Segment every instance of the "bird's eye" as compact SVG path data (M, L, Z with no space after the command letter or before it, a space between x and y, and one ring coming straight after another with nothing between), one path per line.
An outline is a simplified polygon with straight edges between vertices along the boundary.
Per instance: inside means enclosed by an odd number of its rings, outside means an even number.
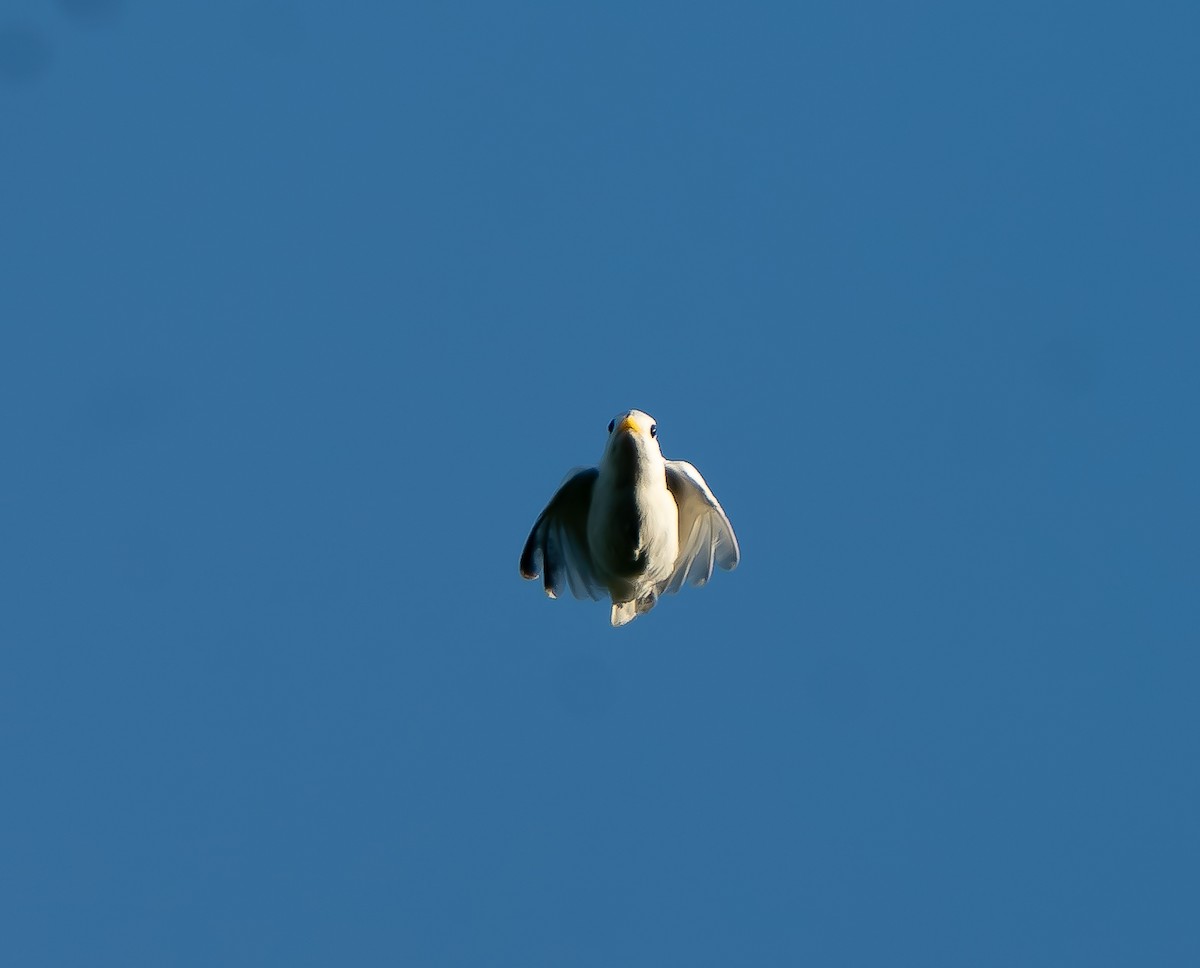
M657 428L656 424L652 424L650 428L650 436L655 439L657 435Z
M610 434L613 432L615 424L615 419L609 421L608 427L608 431Z

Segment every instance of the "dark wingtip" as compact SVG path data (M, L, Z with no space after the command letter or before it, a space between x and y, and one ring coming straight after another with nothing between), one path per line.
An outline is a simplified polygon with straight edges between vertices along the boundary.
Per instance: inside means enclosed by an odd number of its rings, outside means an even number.
M540 576L535 562L536 543L535 538L537 531L536 524L522 551L519 567L521 575L525 580L533 580Z

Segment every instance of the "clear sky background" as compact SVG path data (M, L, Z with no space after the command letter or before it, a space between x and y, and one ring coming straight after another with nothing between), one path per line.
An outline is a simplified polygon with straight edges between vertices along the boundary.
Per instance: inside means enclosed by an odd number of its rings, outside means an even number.
M0 17L0 936L12 966L791 966L1192 966L1200 963L1197 362L1200 358L1200 10L1196 3L313 3L5 0ZM611 415L631 406L655 415L664 452L700 467L739 531L743 565L613 631L604 605L548 600L516 571L527 529L567 469L598 460Z

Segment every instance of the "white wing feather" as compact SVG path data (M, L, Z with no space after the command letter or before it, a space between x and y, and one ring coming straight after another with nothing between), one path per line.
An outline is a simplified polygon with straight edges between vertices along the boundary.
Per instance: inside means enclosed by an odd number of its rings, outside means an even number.
M740 559L740 549L731 525L723 509L696 468L687 461L666 461L666 483L677 503L679 519L679 551L673 572L660 587L663 593L674 594L686 583L701 585L710 579L715 565L727 570L735 569Z
M546 593L553 598L565 587L577 598L601 599L604 589L595 578L587 541L587 521L593 486L598 473L597 468L586 468L570 474L559 488L535 523L522 552L520 566L522 576L531 580L541 575Z

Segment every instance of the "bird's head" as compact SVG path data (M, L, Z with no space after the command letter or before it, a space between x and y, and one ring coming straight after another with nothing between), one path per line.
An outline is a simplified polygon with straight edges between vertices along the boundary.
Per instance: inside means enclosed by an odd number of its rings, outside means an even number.
M661 464L663 460L657 437L657 425L651 415L639 410L629 410L618 414L607 424L609 434L601 465L608 464L624 469L639 464Z

